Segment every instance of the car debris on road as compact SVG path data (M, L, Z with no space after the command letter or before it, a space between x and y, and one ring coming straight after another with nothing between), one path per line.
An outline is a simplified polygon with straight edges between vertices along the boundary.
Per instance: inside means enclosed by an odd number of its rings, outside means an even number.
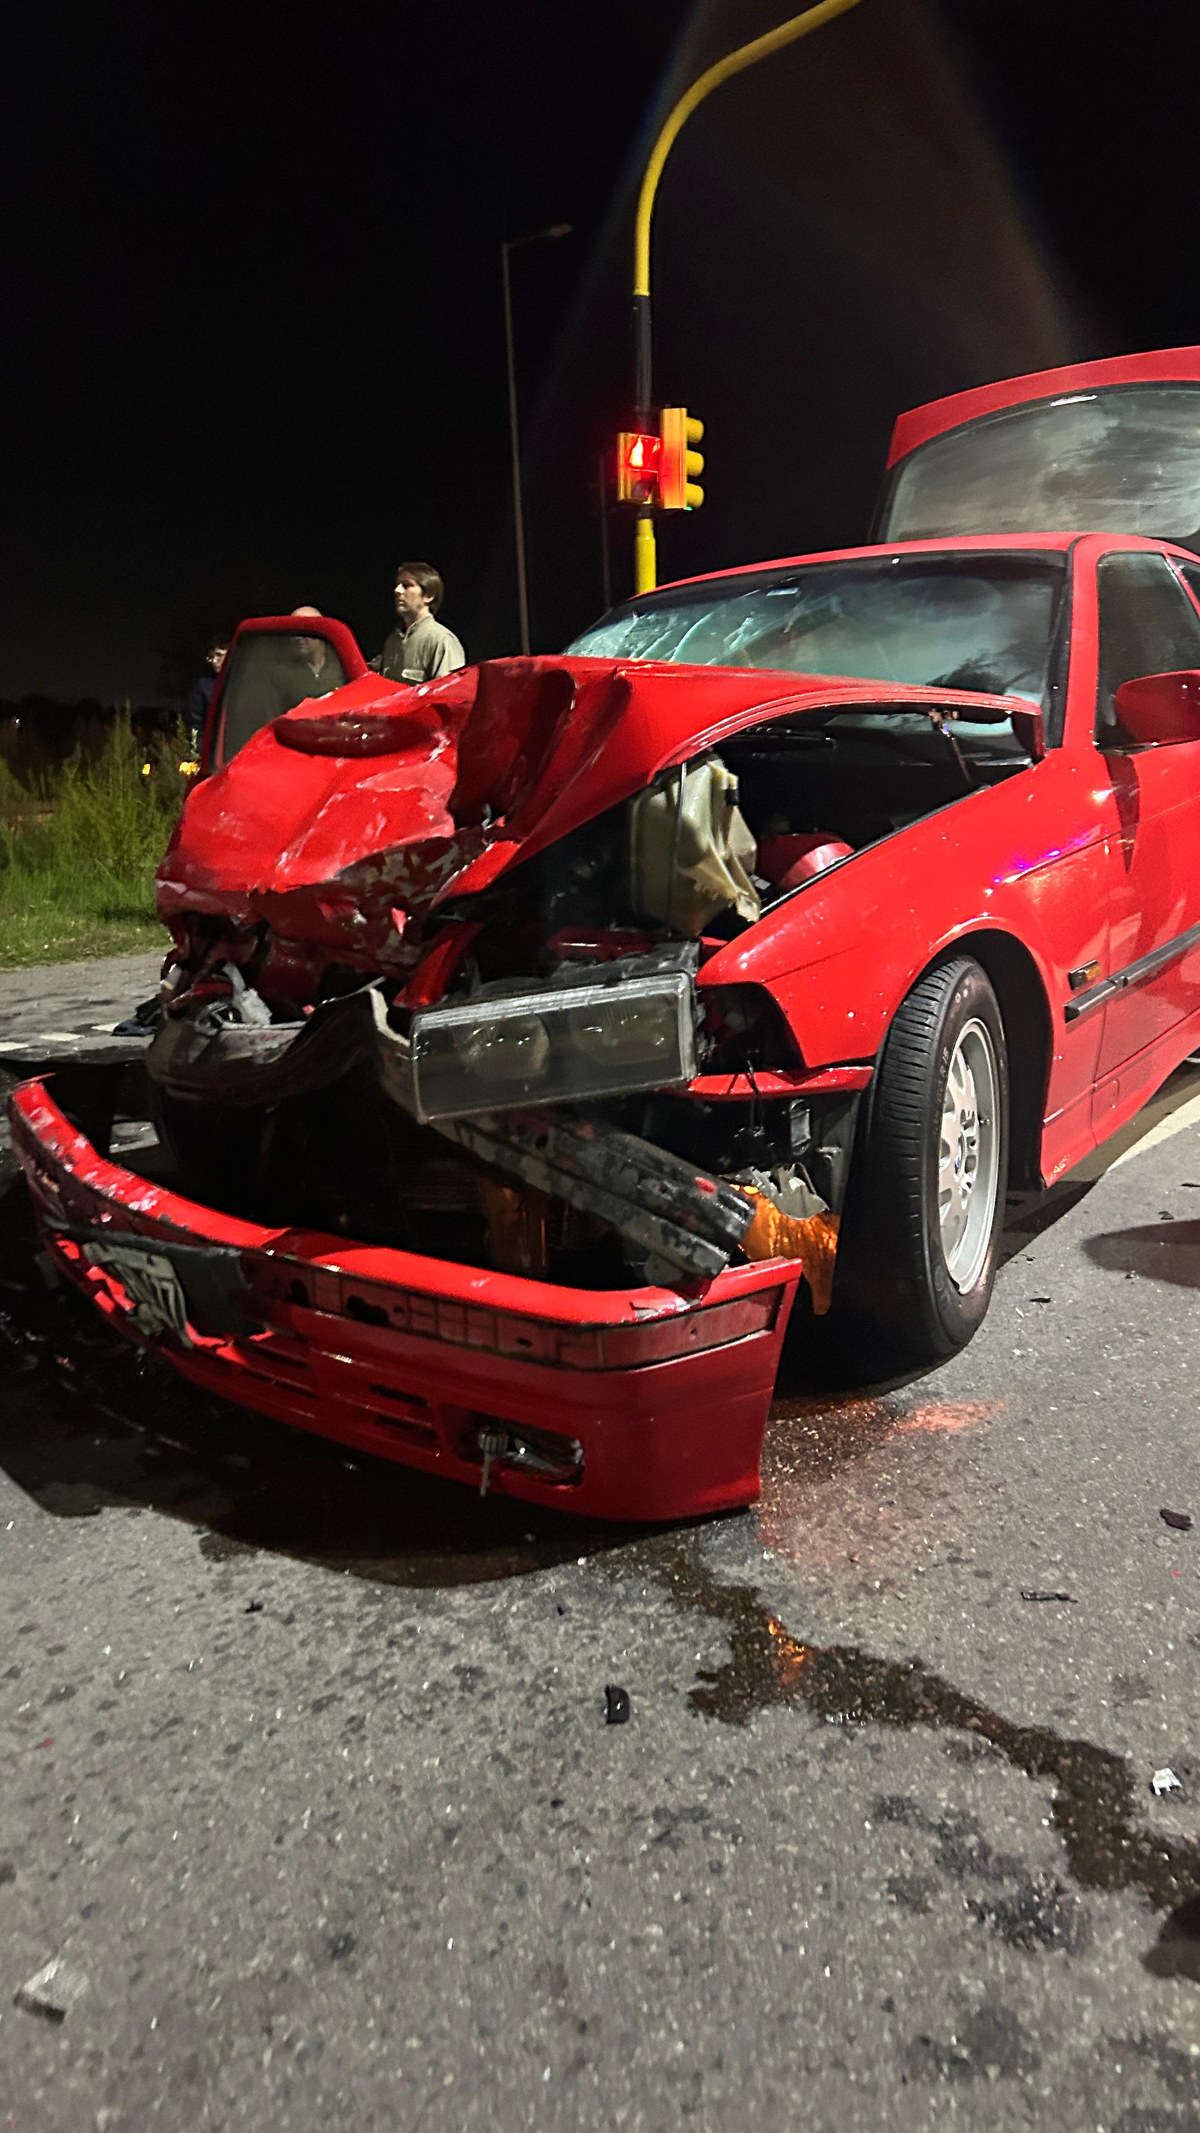
M61 2022L88 1990L88 1978L84 1972L60 1956L52 1959L22 1985L14 1995L14 2005L55 2022Z

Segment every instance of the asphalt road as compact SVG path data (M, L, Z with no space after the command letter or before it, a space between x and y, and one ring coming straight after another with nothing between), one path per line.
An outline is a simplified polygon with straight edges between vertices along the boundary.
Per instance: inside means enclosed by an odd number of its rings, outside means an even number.
M1184 1072L1113 1162L1018 1210L986 1328L950 1367L890 1389L819 1385L801 1355L771 1423L762 1503L744 1514L653 1534L565 1526L371 1464L192 1394L29 1281L19 1187L0 1201L0 1300L11 1334L0 1368L0 2125L31 2133L529 2128L923 2133L943 2125L1143 2133L1200 2129L1200 1486L1195 1383L1200 1356L1200 1074ZM12 2004L23 1981L61 1956L87 1987L59 2023ZM78 985L55 1028L107 1019ZM48 976L27 994L27 1028L59 1009ZM629 1690L630 1722L605 1726L605 1684ZM1158 1800L1149 1779L1168 1764L1183 1790ZM1195 1515L1191 1533L1164 1524L1163 1507Z

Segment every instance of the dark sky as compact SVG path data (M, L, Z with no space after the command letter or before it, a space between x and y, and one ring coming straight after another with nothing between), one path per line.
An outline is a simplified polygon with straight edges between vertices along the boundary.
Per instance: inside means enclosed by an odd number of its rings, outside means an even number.
M557 646L601 607L597 456L626 410L631 183L655 112L711 58L784 17L793 0L539 0L399 6L74 5L11 10L3 36L6 326L0 368L4 429L0 694L155 698L162 643L191 609L269 610L309 601L348 620L372 653L389 625L391 568L402 555L430 557L449 582L445 614L477 657L516 643L498 251L500 239L566 219L576 234L514 260L535 645ZM707 420L708 503L663 538L664 575L862 538L897 410L981 380L1080 356L1200 339L1192 109L1200 28L1184 0L1122 11L1126 42L1083 0L865 0L853 13L717 93L685 130L661 192L654 262L659 399L683 399ZM612 514L614 588L628 590L628 527Z

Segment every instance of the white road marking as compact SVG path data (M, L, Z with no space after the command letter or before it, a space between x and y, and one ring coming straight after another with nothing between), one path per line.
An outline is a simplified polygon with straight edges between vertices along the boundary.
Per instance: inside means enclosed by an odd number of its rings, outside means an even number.
M76 1046L87 1046L93 1033L113 1037L116 1025L103 1025L74 1031L53 1030L43 1031L31 1038L6 1040L0 1037L0 1049L7 1054L16 1053L41 1053L48 1046L66 1043ZM130 1044L143 1043L141 1036L119 1040Z
M1108 1167L1114 1169L1200 1122L1200 1095L1196 1095L1157 1123L1131 1146L1119 1153Z

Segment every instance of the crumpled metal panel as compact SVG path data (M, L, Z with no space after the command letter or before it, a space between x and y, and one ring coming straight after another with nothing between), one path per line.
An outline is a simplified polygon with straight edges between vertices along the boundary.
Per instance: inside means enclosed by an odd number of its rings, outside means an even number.
M200 913L228 915L237 924L269 923L279 934L395 966L402 941L393 914L425 913L449 894L472 892L645 786L663 769L705 740L778 703L870 698L871 685L734 669L640 666L583 658L550 657L492 661L412 689L366 676L256 734L227 766L193 788L158 872L157 903L166 924ZM370 753L334 754L304 746L305 735L344 732L348 752L370 738ZM373 753L394 720L395 751Z

